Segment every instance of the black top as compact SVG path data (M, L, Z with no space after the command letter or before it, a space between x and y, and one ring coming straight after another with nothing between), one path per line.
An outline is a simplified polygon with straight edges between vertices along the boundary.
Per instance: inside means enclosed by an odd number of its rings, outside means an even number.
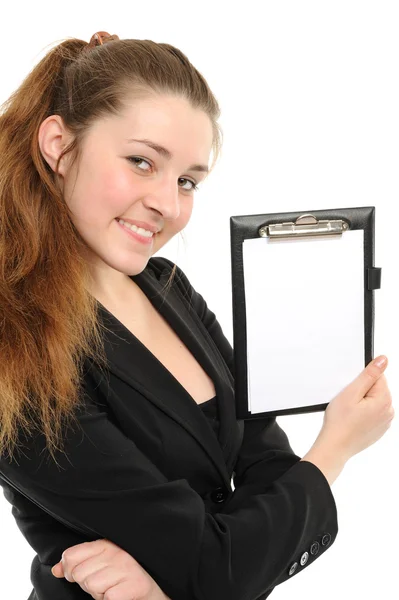
M23 447L12 462L0 456L0 482L20 531L35 552L30 574L33 589L31 600L87 600L88 594L75 582L52 576L51 569L68 547L105 538L129 553L153 578L165 594L174 600L244 600L265 600L277 586L312 566L334 543L338 531L337 510L328 480L316 465L297 456L275 418L236 419L234 380L234 350L202 295L193 288L179 267L168 294L164 291L174 263L162 257L152 257L144 271L132 277L198 361L215 385L216 400L203 404L202 410L168 369L120 321L102 306L104 341L108 369L102 369L91 359L83 367L82 406L76 409L79 427L67 427L63 453L56 452L57 464L47 455L44 434L36 432L28 438L21 433ZM220 428L218 439L204 416L213 406L217 409Z
M217 438L219 434L219 417L217 400L217 396L214 397L198 405L201 409L207 418L215 433Z

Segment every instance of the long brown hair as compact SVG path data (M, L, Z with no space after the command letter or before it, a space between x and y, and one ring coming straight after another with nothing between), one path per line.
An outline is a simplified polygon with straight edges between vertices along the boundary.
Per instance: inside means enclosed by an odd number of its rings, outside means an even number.
M123 110L125 97L130 100L146 98L156 94L180 95L188 99L193 107L203 110L209 117L214 131L213 144L214 158L211 171L219 155L222 143L222 131L217 121L220 115L219 105L204 78L181 51L167 43L156 43L150 40L115 38L94 48L85 41L73 38L64 40L45 55L1 107L0 120L0 456L8 452L11 458L17 444L19 428L29 437L37 429L45 435L47 448L55 461L54 449L62 451L62 433L68 420L77 423L74 410L81 402L80 386L85 358L93 359L100 367L107 367L97 301L88 291L89 274L87 262L83 259L85 243L74 226L59 186L58 177L44 159L39 148L38 135L40 125L50 115L60 115L74 140L59 156L56 171L63 155L71 152L71 166L80 156L80 148L86 134L95 121ZM168 283L173 281L175 266Z

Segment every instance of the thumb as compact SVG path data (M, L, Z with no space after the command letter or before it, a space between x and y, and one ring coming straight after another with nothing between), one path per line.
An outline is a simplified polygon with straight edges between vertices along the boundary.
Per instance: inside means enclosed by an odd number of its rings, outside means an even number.
M356 394L358 394L363 398L381 376L386 368L388 363L387 356L381 355L369 363L356 379L351 383L354 389Z
M63 568L61 561L54 565L51 570L52 574L56 577L64 577L64 573Z

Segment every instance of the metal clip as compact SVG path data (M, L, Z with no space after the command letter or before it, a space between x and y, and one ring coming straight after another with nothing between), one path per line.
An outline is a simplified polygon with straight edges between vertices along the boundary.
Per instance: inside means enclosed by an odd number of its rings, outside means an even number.
M279 238L308 236L333 235L341 234L349 228L349 224L343 220L317 220L312 214L308 213L298 217L295 222L288 222L263 226L258 230L261 237Z

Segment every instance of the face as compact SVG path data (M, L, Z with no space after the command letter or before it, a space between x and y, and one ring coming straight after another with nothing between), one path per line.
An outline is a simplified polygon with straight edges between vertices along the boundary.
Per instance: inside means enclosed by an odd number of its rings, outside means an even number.
M71 212L74 224L87 245L87 258L92 266L93 283L98 289L111 294L122 288L128 277L144 270L150 257L186 226L191 216L195 192L193 187L205 179L207 173L194 168L199 165L208 166L213 136L211 123L205 112L192 108L187 99L167 95L138 100L129 104L123 114L96 121L85 138L79 163L69 167L68 155L61 160L59 170L64 198ZM42 123L39 133L39 144L44 157L55 172L57 158L63 148L71 141L59 116L53 115ZM133 235L115 219L125 218L155 226L157 231L151 239ZM143 142L128 140L141 140L146 139L168 150L172 157L168 157Z

